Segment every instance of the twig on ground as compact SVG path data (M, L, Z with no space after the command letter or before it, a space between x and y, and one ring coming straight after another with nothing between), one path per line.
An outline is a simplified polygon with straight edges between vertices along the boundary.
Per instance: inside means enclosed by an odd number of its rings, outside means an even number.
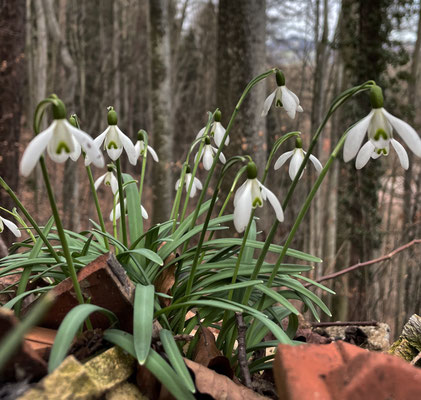
M372 265L390 259L398 253L409 248L410 247L416 244L421 244L421 239L415 239L410 242L396 249L385 255L375 259L368 261L356 264L341 270L334 273L323 276L314 281L318 283L328 280L333 279L337 277L348 273L359 268L366 266ZM307 283L303 286L308 287L314 285L311 283Z
M375 321L338 321L334 322L311 322L311 324L313 328L317 327L321 327L340 326L377 326L379 322Z
M413 360L409 363L412 365L415 365L418 361L419 360L421 359L421 352L419 352L417 356L415 356Z
M252 384L251 379L250 372L248 367L246 351L245 337L247 329L241 312L235 312L236 319L238 331L238 359L240 367L241 372L244 380L244 384L249 388L252 388Z

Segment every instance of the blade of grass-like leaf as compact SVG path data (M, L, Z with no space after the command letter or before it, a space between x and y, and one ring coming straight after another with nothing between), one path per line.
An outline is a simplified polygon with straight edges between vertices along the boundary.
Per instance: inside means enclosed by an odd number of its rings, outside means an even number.
M18 295L2 306L2 308L12 309L14 305L20 301L25 297L30 294L35 293L49 291L49 290L54 288L54 286L46 286L48 287L37 288L32 290L26 291Z
M268 288L267 286L263 285L259 284L261 285L256 285L256 289L260 291L274 300L278 302L293 313L297 315L299 314L299 312L290 302L277 292L272 289Z
M124 256L128 254L137 254L141 255L150 260L156 263L161 266L163 265L163 261L159 255L153 251L146 248L139 248L137 249L129 250L121 253L117 256L121 257Z
M79 328L81 326L91 313L98 311L106 315L113 324L117 319L114 313L106 309L92 304L80 304L72 309L63 320L59 328L53 345L51 351L48 367L49 374L50 373L59 366L64 359Z
M174 371L159 354L152 349L150 349L149 354L144 365L168 390L177 400L194 400L195 398L183 384L180 385L180 380ZM104 332L104 339L120 347L134 357L136 356L133 336L125 332L114 329L109 329Z
M131 242L133 242L142 235L143 231L143 219L141 209L140 199L137 185L129 174L125 173L124 172L123 177L124 182L132 181L125 186L125 192L127 203L128 222L130 238ZM141 240L136 247L143 247L143 243Z
M32 310L21 323L20 323L12 330L6 334L6 335L0 343L0 372L10 358L10 357L21 343L25 334L34 326L39 322L45 313L54 301L54 295L50 292L43 296Z
M336 292L322 284L319 283L307 277L303 276L299 274L291 274L291 277L294 277L305 281L306 282L310 283L315 286L331 294L335 295L336 293Z
M172 366L178 375L182 380L184 385L191 391L189 392L195 393L196 391L194 383L188 370L178 347L175 341L171 332L163 328L160 332L160 338L165 351L168 358Z
M149 285L145 286L140 284L136 285L134 304L133 321L134 344L136 356L140 365L144 365L151 347L153 324L154 304L154 285Z

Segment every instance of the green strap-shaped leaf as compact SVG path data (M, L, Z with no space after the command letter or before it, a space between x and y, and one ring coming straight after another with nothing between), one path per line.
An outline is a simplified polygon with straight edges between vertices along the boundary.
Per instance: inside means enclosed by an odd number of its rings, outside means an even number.
M176 372L182 380L184 384L192 393L196 392L195 386L190 374L172 334L169 330L163 329L160 332L160 338L166 354L172 366Z
M123 252L119 254L119 257L128 254L137 254L141 255L150 260L162 266L163 265L163 261L161 257L153 251L146 248L137 248L139 249L130 250Z
M148 356L151 346L153 325L154 305L154 285L149 285L145 286L140 284L136 285L134 304L134 318L133 322L134 344L136 356L140 365L144 364Z
M104 314L113 322L117 320L117 318L114 313L104 308L91 304L82 304L73 308L66 316L63 320L58 330L51 352L49 360L48 369L49 373L59 366L64 359L79 328L91 313L98 311Z

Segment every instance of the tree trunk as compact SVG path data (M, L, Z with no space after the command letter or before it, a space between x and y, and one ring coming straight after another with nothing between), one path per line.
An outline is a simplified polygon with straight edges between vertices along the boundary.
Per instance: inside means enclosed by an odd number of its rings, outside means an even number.
M17 191L19 180L19 142L23 109L22 98L23 100L24 66L25 26L25 0L17 0L13 2L2 2L0 6L1 15L0 22L0 85L2 93L0 104L0 133L2 153L0 160L0 175L13 189ZM2 189L0 193L0 203L3 208L11 209L16 205ZM2 237L8 245L16 239L7 228ZM7 219L11 217L2 213Z

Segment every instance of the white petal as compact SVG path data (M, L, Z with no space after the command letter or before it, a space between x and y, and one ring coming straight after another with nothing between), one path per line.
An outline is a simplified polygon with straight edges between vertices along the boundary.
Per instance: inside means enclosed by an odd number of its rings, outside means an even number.
M192 175L191 173L187 173L185 176L185 182L186 192L188 191L192 177ZM190 196L191 198L195 196L196 192L196 188L194 184L194 179L193 181L190 192Z
M198 133L196 136L196 139L198 139L202 137L206 129L206 127L203 127Z
M387 112L383 107L382 112L388 120L410 149L419 157L421 157L421 139L417 133L410 125Z
M310 160L313 164L316 169L316 170L319 174L323 168L322 164L320 162L314 155L310 155L309 158Z
M223 137L224 137L226 130L222 125L220 122L215 122L213 128L214 128L213 133L214 131L214 140L216 144L219 147L221 145ZM230 140L228 135L225 140L225 145L226 147L229 143Z
M159 161L159 159L156 152L155 151L152 147L148 145L147 150L148 151L149 151L154 161L157 162Z
M256 179L250 179L251 185L251 192L252 208L256 208L257 206L262 207L263 205L264 196L262 195L261 186L260 182Z
M264 103L263 108L261 115L263 117L267 115L270 108L273 102L276 92L276 90L270 94L266 99Z
M199 179L195 177L194 180L194 185L198 188L196 189L202 190L203 186L202 188L202 184Z
M246 180L237 190L234 196L234 198L233 203L235 208L237 205L238 200L242 195L242 194L246 189L247 185L249 181L250 180Z
M142 156L143 146L144 148L143 143L143 141L139 141L139 139L135 144L135 149L137 156L138 157Z
M290 180L294 180L302 163L304 158L303 151L300 149L295 148L294 153L290 163L289 170ZM299 180L303 174L303 171L300 176Z
M115 220L118 220L120 218L121 214L120 203L117 203L115 207ZM109 218L113 223L114 219L114 209L113 209L110 214Z
M148 214L145 208L141 205L141 210L142 216L144 219L148 219Z
M206 145L203 151L203 165L206 170L210 170L211 167L213 163L213 153L210 145Z
M106 137L108 133L111 128L111 126L108 126L101 134L94 139L94 142L98 148L100 148Z
M405 149L399 142L394 139L391 139L391 143L395 150L397 154L401 164L404 169L408 169L409 167L409 159L407 153Z
M301 105L298 105L297 110L297 112L303 112L303 109Z
M282 154L277 160L275 163L274 168L276 170L280 168L293 154L295 150L291 150Z
M267 198L269 202L272 206L276 214L276 216L279 222L283 222L284 220L284 215L281 204L280 203L277 197L267 188L262 185L261 184L262 194L264 193Z
M360 148L375 110L372 110L367 116L358 122L348 131L344 146L343 155L344 161L347 162L356 156Z
M118 191L118 183L117 178L113 175L115 174L111 173L110 185L112 190L112 193L115 195Z
M50 141L54 131L56 124L56 119L46 130L38 134L29 144L25 151L21 160L20 167L20 173L25 177L29 175L33 169Z
M219 156L219 158L220 162L224 164L226 163L226 159L223 153L221 152ZM216 149L215 150L216 152Z
M16 237L21 237L21 233L17 226L11 221L7 219L0 217L0 218L2 221Z
M368 162L373 153L375 149L375 146L370 142L372 141L368 141L365 145L361 147L360 151L358 153L356 160L356 168L359 169L363 168Z
M104 159L102 153L100 149L100 144L97 144L95 140L92 139L90 135L83 131L72 126L69 122L65 121L65 125L69 130L78 143L79 143L89 159L89 163L93 162L95 166L99 168L103 168L105 164ZM85 164L86 166L86 159Z
M282 96L282 101L283 107L287 113L290 118L293 119L295 118L297 107L298 106L296 102L294 97L290 94L293 93L285 86L281 86Z
M244 231L249 221L251 213L252 207L251 184L249 178L246 182L246 184L239 188L237 192L242 188L241 195L235 197L234 219L233 221L236 230L240 233Z
M99 186L101 185L105 178L107 174L106 172L105 174L101 175L95 182L94 184L95 190L98 190Z
M116 129L118 133L120 141L121 141L129 159L129 161L132 165L136 165L138 156L137 155L135 148L132 142L129 137L127 137L116 125Z
M76 162L78 159L81 153L81 147L79 143L78 143L74 137L73 138L74 144L74 148L75 148L74 152L70 154L70 158L74 161Z
M180 186L181 178L179 178L176 182L175 186L175 190L178 190L179 186Z

